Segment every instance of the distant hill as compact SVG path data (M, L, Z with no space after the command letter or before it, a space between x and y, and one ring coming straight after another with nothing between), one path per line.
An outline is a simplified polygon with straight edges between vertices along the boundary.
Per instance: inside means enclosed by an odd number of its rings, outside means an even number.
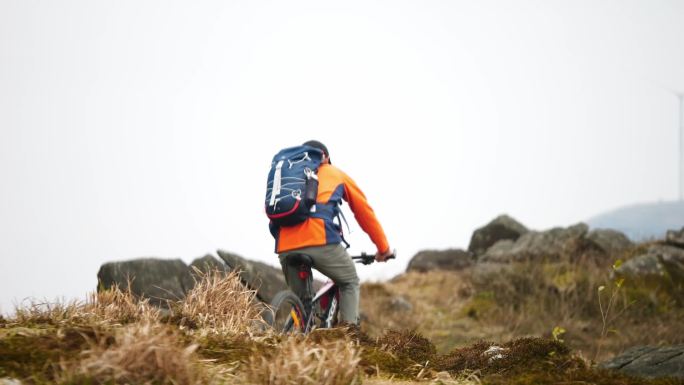
M622 207L596 216L586 222L593 228L609 228L621 231L627 235L632 241L641 241L651 239L662 239L668 229L679 229L684 227L684 201L675 201L671 202L665 202L645 203Z

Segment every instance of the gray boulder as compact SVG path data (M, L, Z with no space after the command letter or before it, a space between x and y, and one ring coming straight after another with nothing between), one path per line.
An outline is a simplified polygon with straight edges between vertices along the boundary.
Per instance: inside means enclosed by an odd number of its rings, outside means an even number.
M479 263L474 266L471 273L471 281L477 286L482 286L491 287L491 282L494 280L501 280L501 277L513 272L513 268L511 264L505 263L488 263Z
M610 229L595 229L588 233L585 238L588 245L597 250L609 256L614 256L633 246L633 244L626 236L626 235L618 231Z
M515 244L515 241L507 239L499 241L489 248L484 255L480 256L477 262L495 262L493 263L502 262L509 262L516 258L511 254Z
M649 253L655 254L664 266L670 277L678 286L684 285L684 249L665 245L661 246L654 246L649 249Z
M668 230L666 236L666 242L671 245L676 247L683 248L684 248L684 227L682 227L682 229L678 231L674 230Z
M656 254L646 254L640 255L624 262L620 267L615 270L615 275L621 277L631 280L642 280L654 282L658 282L668 276L666 270Z
M240 277L244 284L249 288L256 291L259 299L264 302L270 303L274 296L280 291L288 288L281 269L259 262L251 261L234 254L221 250L217 250L218 255L226 264L230 270L235 270L240 271Z
M415 271L424 272L432 270L460 270L470 266L473 264L473 257L469 252L459 249L448 249L446 250L427 250L417 253L410 261L407 268L407 271Z
M528 232L527 228L512 218L507 215L501 215L490 222L486 225L474 231L471 238L470 243L467 250L477 256L482 254L499 241L504 239L516 241L522 235Z
M667 275L675 281L679 281L684 283L684 249L670 246L657 244L651 246L647 249L646 253L635 257L622 264L616 271L616 273L632 277L641 277L655 275L662 276Z
M210 271L215 270L225 273L230 272L230 268L227 265L210 254L208 254L202 257L196 258L190 265L190 271L193 276L197 279L199 275L195 270L196 269L205 274Z
M98 275L98 290L111 288L117 285L123 290L127 289L129 281L132 293L139 297L149 298L151 304L162 307L166 307L168 301L174 301L184 298L187 291L195 285L187 265L180 259L169 260L154 258L143 258L130 261L106 263L99 268Z
M614 275L636 281L643 282L650 287L667 289L675 294L675 299L681 300L681 293L684 289L684 249L659 244L650 246L644 254L635 257L627 261L614 271Z
M647 378L669 377L684 378L684 345L661 347L640 346L632 348L606 362L599 365L602 367L608 369L618 370L627 374Z
M479 258L477 262L487 262L504 263L516 261L545 259L550 260L557 260L563 256L575 250L578 245L584 242L584 238L588 231L588 225L581 223L576 225L565 228L555 228L545 231L530 231L522 235L512 244L510 240L506 241L499 241Z

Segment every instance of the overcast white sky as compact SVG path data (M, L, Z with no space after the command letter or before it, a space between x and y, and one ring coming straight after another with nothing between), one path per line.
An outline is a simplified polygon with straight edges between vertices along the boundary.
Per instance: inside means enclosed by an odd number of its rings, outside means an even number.
M466 247L472 231L505 211L533 229L572 224L619 205L677 198L677 99L663 87L684 89L684 1L394 1L92 1L0 0L0 309L6 312L25 297L81 297L96 287L96 273L101 263L146 256L191 259L221 248L276 265L262 204L270 159L279 148L316 138L328 144L334 163L353 177L366 193L400 258L386 265L358 268L362 278L388 278L402 271L413 254L425 248ZM371 243L352 219L352 252L373 251Z

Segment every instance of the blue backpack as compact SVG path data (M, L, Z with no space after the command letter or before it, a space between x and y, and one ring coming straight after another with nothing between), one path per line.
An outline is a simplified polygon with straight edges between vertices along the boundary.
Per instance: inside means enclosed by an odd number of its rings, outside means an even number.
M315 212L315 206L318 189L318 181L317 172L322 160L323 151L310 146L304 145L283 149L274 156L268 176L265 202L266 214L275 226L291 226L302 222L309 218L310 213Z

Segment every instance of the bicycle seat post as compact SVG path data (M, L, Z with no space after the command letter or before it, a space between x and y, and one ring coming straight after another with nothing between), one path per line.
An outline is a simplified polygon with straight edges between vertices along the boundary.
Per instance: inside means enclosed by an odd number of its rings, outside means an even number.
M290 267L290 275L289 279L293 281L300 281L296 284L292 281L291 287L296 288L295 293L301 300L305 310L307 317L311 314L312 309L313 289L313 279L311 267L313 266L313 261L310 256L303 254L295 254L288 256L287 260ZM296 277L292 276L296 273Z

